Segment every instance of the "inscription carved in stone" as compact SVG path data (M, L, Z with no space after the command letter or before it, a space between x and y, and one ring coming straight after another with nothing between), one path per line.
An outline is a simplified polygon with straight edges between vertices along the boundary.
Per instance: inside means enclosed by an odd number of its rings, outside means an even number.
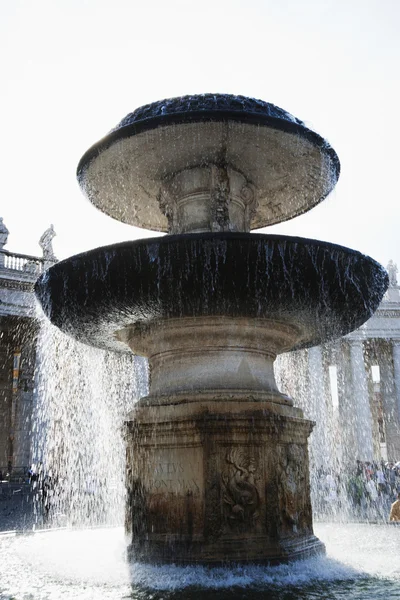
M152 452L144 462L142 471L143 482L148 494L152 495L173 493L174 494L182 495L190 493L194 496L200 496L202 485L202 473L201 454L194 449L177 449L175 448Z

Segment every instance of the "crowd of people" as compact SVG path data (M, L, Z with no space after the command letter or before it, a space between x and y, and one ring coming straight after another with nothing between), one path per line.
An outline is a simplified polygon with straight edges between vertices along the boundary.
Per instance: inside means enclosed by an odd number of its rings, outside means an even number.
M381 463L365 462L357 460L353 468L344 472L337 470L320 468L316 472L313 488L313 497L314 511L320 518L336 516L342 516L365 520L396 520L391 515L392 505L399 500L400 488L400 461L395 463L381 461Z

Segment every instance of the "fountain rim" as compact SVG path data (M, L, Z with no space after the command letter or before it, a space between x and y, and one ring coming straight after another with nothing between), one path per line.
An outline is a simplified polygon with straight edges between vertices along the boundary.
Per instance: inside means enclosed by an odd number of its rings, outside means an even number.
M138 135L144 132L166 126L206 122L227 122L231 121L248 125L268 127L291 134L298 135L311 143L329 156L332 165L333 183L330 190L319 200L321 201L330 193L337 182L340 174L340 163L337 153L329 143L319 134L307 127L299 120L293 121L286 118L272 116L265 114L225 109L214 110L206 109L198 109L189 111L180 111L146 117L133 122L128 125L118 126L94 144L84 153L79 162L76 173L78 180L82 177L89 165L94 160L104 151L120 140Z
M34 287L47 273L72 260L87 257L100 251L105 251L144 244L144 245L156 243L173 243L178 241L188 239L208 240L218 239L221 241L233 239L242 240L253 240L291 243L296 244L316 246L322 246L325 248L343 252L349 255L354 255L373 263L386 273L387 284L388 282L388 276L385 269L378 261L358 250L332 242L298 236L292 236L288 235L248 232L202 232L200 233L167 234L151 237L147 237L131 240L127 240L120 242L103 246L99 246L68 257L54 264L39 277Z
M348 334L369 319L380 303L388 285L388 276L384 268L376 261L358 251L328 242L298 237L235 232L211 233L170 235L135 240L92 249L59 262L39 277L35 285L35 294L48 318L67 334L89 345L126 352L115 336L116 331L140 322L144 323L175 316L174 309L166 310L163 302L167 302L171 291L167 287L158 298L162 304L153 304L153 290L157 289L150 280L140 278L140 269L153 262L151 255L151 246L164 247L164 253L168 251L168 244L174 244L184 250L186 241L194 251L196 243L201 245L202 253L206 251L207 243L214 245L229 243L233 258L240 255L240 248L248 248L253 252L259 243L267 246L269 241L274 246L288 242L292 248L297 244L305 249L312 247L320 248L325 255L334 252L346 257L352 257L355 265L359 262L368 267L368 271L379 279L373 289L374 299L369 309L356 304L354 315L345 317L333 327L324 325L321 331L312 331L315 322L317 328L322 326L312 316L310 321L311 331L294 349L306 348ZM75 309L71 311L71 298L66 302L61 299L66 292L65 277L70 287L72 279L89 270L89 263L98 261L107 263L106 270L114 263L109 273L112 278L134 262L136 253L144 253L150 256L137 272L139 278L132 288L133 296L126 296L126 289L115 289L97 314L97 320L90 317L93 307L101 305L103 301L98 291L94 291L90 306L80 300L77 306L91 308L83 310L79 316ZM252 301L248 306L247 292L242 292L240 286L237 290L239 305L234 308L224 306L225 316L235 318L242 317L281 320L278 310L271 315L254 307ZM218 316L218 298L216 311L204 312L200 306L198 314L185 309L180 316ZM134 291L134 286L145 285L145 296L141 301ZM61 294L54 295L58 285L62 281ZM115 313L114 299L118 299L119 307ZM223 273L226 281L230 280L225 267ZM94 277L92 286L96 286L98 277ZM333 311L338 303L333 298ZM268 304L268 294L265 298L266 308ZM134 317L135 310L140 317ZM299 261L304 254L300 252ZM236 245L241 240L245 243ZM46 307L46 300L51 303ZM107 258L108 251L112 255ZM312 315L307 308L307 314ZM86 328L84 335L82 327Z

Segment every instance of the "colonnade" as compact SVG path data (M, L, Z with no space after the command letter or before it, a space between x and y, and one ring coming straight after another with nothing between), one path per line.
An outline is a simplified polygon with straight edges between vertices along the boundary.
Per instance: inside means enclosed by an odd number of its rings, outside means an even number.
M367 461L378 461L382 459L393 461L400 460L400 340L391 340L386 337L372 338L359 331L336 342L285 355L279 362L282 389L293 398L296 405L302 407L306 417L316 422L310 441L311 462L318 467L329 468L336 459L345 464L354 464L356 460ZM378 366L380 377L378 381L373 380L371 366Z

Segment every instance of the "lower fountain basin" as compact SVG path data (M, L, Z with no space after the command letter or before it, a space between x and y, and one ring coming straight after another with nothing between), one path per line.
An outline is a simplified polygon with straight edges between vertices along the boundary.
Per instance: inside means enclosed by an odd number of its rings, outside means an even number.
M241 317L273 320L298 329L299 334L291 350L319 344L326 340L346 334L362 325L376 310L388 285L388 274L378 263L358 252L340 246L314 240L282 236L240 233L202 233L146 239L98 248L57 263L39 278L34 289L47 317L64 332L89 345L121 351L129 351L128 346L117 338L116 332L135 324L148 324L160 319L210 316Z
M143 564L128 565L125 556L126 545L123 528L54 531L27 536L0 535L0 559L2 567L0 578L0 597L5 600L45 600L63 597L79 600L162 600L239 600L247 597L253 600L302 600L306 598L344 600L375 600L380 597L398 598L400 593L400 579L398 567L398 546L399 528L383 525L328 523L317 523L316 532L326 545L328 555L279 566L243 566L210 569L200 566L158 566Z

